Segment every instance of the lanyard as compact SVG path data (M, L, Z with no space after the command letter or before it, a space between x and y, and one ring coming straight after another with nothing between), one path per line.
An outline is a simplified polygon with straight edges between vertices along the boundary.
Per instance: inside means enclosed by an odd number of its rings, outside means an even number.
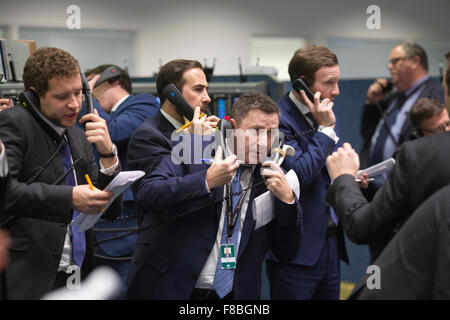
M227 193L228 197L227 206L227 240L230 244L235 224L236 226L237 219L241 210L244 199L247 193L251 188L249 187L253 184L254 172L252 174L249 185L244 192L240 197L236 206L234 213L232 212L233 208L233 199L232 186L230 181L227 185Z

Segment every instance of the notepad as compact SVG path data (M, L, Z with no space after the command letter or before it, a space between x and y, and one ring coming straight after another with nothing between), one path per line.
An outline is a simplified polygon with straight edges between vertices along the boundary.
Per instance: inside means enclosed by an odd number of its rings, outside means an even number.
M104 191L113 191L113 196L100 214L86 214L82 213L76 218L71 222L71 225L77 227L78 232L82 232L93 227L116 198L130 186L144 175L145 171L136 170L134 171L122 171L105 187Z
M368 168L361 170L359 170L356 174L356 179L360 179L363 173L367 173L369 177L371 177L385 173L388 173L392 168L396 161L392 158L390 158L386 160Z
M273 195L269 190L254 199L252 209L253 213L253 217L256 222L255 226L255 230L260 228L267 224L275 218L274 205L273 201L274 201ZM293 170L291 169L286 175L287 180L289 185L293 191L298 200L300 196L300 185L297 176Z

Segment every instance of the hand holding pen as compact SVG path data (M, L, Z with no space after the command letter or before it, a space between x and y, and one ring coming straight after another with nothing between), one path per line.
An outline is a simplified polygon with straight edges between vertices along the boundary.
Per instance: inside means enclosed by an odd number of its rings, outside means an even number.
M188 134L200 134L205 135L210 134L214 134L215 129L220 119L216 116L212 115L213 116L203 117L207 114L203 113L200 114L201 109L198 105L194 110L193 120L187 123L176 131L179 132L187 128Z
M86 214L97 214L101 212L104 207L106 206L113 195L113 192L99 190L91 184L78 185L72 188L72 207L73 209Z

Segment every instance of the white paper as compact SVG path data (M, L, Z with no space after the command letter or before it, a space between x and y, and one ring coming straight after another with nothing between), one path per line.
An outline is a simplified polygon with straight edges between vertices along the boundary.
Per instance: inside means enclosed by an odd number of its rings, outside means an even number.
M93 227L95 224L101 217L115 199L131 185L136 181L142 177L145 173L144 171L137 170L133 171L125 171L121 172L106 186L104 190L113 192L113 195L107 205L101 213L97 214L86 214L82 213L76 218L71 222L72 226L76 226L78 231L78 232L82 232Z
M256 222L255 226L255 230L267 224L275 218L274 205L274 199L272 194L269 190L261 195L255 198L252 205L253 217ZM300 185L297 176L293 170L291 169L286 175L287 180L289 185L293 191L297 199L299 199L300 193Z
M364 172L368 174L369 178L380 174L387 173L389 172L395 163L395 160L392 158L390 158L386 160L368 168L361 170L358 171L356 175L356 179L360 179L362 174L364 173Z

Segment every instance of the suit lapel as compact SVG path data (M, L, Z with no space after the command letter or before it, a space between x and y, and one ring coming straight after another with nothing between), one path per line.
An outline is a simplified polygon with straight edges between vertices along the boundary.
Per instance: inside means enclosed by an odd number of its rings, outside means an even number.
M175 129L175 128L164 116L161 112L160 109L157 114L155 116L155 120L158 125L160 131L170 140L172 133Z

